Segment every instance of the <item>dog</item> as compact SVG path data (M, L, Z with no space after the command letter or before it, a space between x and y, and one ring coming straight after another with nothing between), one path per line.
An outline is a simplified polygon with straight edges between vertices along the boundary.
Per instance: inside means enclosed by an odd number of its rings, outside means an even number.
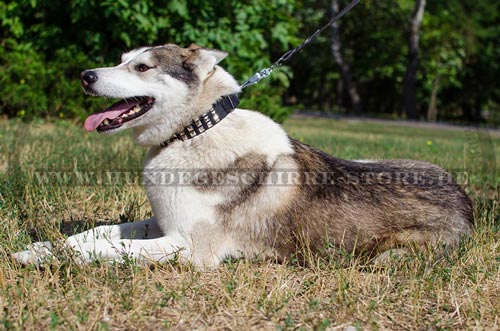
M131 128L136 143L149 149L144 166L146 192L154 214L152 218L139 222L102 226L68 237L65 243L85 261L100 259L119 262L128 257L144 263L162 262L177 258L201 267L215 267L228 257L269 257L281 260L300 255L305 250L334 257L341 251L357 253L367 252L369 256L380 257L399 250L437 246L456 247L473 229L473 214L471 200L446 171L434 164L410 160L366 161L349 161L336 158L292 138L276 123L261 113L237 108L240 86L231 75L217 64L228 55L223 51L191 45L187 48L168 44L159 46L139 48L123 55L120 65L83 71L80 82L88 95L123 99L110 107L89 116L85 122L85 130L111 134ZM23 263L39 263L52 254L51 243L43 242L30 245L26 251L15 253L14 257ZM155 175L178 173L182 170L184 183L171 184L159 183Z

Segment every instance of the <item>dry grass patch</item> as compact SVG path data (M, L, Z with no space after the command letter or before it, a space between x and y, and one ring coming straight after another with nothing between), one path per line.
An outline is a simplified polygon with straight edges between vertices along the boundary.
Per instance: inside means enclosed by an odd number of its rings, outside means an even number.
M378 124L366 124L319 120L295 121L288 122L287 128L293 135L345 158L381 158L412 157L433 160L448 168L460 167L469 174L467 190L475 199L476 226L474 235L457 250L436 259L431 253L411 255L378 268L362 258L346 255L339 261L316 260L312 257L305 266L293 260L280 264L269 261L228 260L216 270L202 271L175 262L148 267L138 266L132 261L118 265L99 263L79 265L61 251L59 261L42 269L19 266L10 259L10 253L35 240L58 239L97 224L140 220L152 215L143 190L139 185L57 185L38 181L36 171L59 169L84 171L104 169L140 169L145 150L135 147L127 135L111 137L85 134L82 130L65 122L35 127L16 122L0 122L0 129L7 143L0 147L0 160L8 160L7 170L0 174L0 240L0 329L16 330L343 330L350 327L365 330L492 330L500 328L500 230L498 192L499 181L494 158L499 150L498 140L492 140L493 149L485 149L478 162L474 162L468 141L459 132L445 133L438 131L395 127L385 128Z

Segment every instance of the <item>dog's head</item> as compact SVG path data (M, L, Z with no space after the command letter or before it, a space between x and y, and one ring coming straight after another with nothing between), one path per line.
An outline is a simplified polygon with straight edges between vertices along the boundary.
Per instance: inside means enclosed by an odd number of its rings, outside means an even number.
M178 109L186 108L189 104L200 92L204 83L213 71L216 64L226 57L227 53L218 50L201 48L195 45L185 48L170 44L161 46L140 48L124 54L119 65L112 67L101 68L86 70L81 73L81 83L86 93L96 96L101 96L122 99L106 109L90 115L85 122L86 131L113 132L128 128L141 128L145 131L148 126L153 126L159 122L164 121L168 114L178 114Z

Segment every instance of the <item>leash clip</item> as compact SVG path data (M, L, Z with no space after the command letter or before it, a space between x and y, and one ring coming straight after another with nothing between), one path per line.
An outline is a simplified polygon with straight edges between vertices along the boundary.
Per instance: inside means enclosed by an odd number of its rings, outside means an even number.
M262 79L267 77L272 73L273 69L273 67L271 67L263 69L255 74L242 84L241 87L242 89L248 86L249 86L253 85L257 83Z

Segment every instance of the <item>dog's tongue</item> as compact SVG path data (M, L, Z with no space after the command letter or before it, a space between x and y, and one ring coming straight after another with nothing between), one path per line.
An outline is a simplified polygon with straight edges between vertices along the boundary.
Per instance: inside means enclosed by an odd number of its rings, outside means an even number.
M84 126L87 131L93 131L106 119L113 120L133 107L138 104L138 101L126 100L124 99L101 111L95 113L87 117Z

